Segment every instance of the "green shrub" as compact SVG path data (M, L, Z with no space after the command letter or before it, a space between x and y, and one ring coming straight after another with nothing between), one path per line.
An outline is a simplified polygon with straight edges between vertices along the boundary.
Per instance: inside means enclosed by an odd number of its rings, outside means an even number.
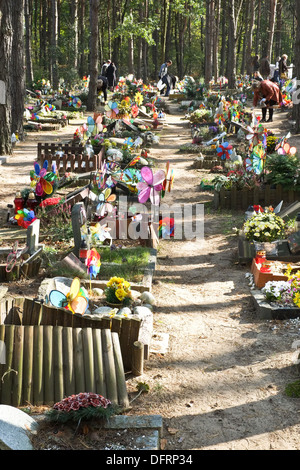
M277 185L279 184L283 186L284 188L297 190L300 189L300 179L299 174L300 164L297 156L281 155L275 153L268 156L267 155L265 168L266 170L266 181L271 184Z

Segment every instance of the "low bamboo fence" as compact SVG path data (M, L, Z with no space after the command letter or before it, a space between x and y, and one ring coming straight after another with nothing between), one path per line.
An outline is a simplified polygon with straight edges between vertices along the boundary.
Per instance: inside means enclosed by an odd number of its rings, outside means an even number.
M50 405L70 395L82 392L92 392L100 394L123 407L128 405L125 377L125 371L130 371L135 375L141 375L143 371L143 349L138 339L141 321L136 318L103 317L97 320L72 313L62 308L56 308L28 298L6 299L0 303L0 345L5 344L5 360L0 361L0 403L16 406L31 404L36 406L44 404Z
M285 203L293 203L298 201L300 197L300 191L286 190L280 185L272 187L271 185L266 185L262 188L246 189L240 189L233 188L230 190L221 189L220 191L214 191L214 205L215 209L245 210L251 205L260 205L263 207L274 206L278 205L282 200Z

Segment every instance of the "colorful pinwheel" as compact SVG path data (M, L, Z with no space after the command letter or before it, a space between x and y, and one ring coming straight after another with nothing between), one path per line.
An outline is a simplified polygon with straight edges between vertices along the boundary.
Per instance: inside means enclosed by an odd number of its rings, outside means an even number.
M109 232L112 229L106 225L108 224L102 225L100 223L96 223L95 225L90 227L90 228L92 239L98 241L103 242L107 239L109 239L112 243L112 238Z
M217 149L217 153L219 157L223 160L228 159L230 159L230 154L231 156L233 147L227 142L224 143L219 145L219 146Z
M108 117L112 119L117 119L119 112L118 102L109 101L105 107L106 115Z
M266 153L264 148L262 144L258 144L258 145L254 147L251 155L250 158L252 162L252 170L258 175L262 173L264 166L264 162L266 157Z
M99 272L100 270L101 263L100 259L100 255L96 249L92 248L92 249L88 251L87 262L87 266L88 272L90 276L90 280L93 276L95 278Z
M94 179L94 184L97 185L98 189L103 189L105 186L106 180L108 176L107 177L107 172L106 163L104 159L103 163L102 161L100 167L96 173Z
M57 176L51 172L47 175L48 162L46 159L41 170L39 163L34 163L34 171L32 170L30 171L31 187L35 188L36 195L41 197L45 195L51 195L53 192L53 187L50 181L45 178L47 178L53 181Z
M116 201L116 194L111 194L111 190L110 188L106 188L98 197L99 203L97 206L96 210L96 214L102 217L104 216L106 212L108 213L112 212L114 207L111 203Z
M297 152L297 148L293 146L289 146L291 145L287 142L287 139L291 137L291 134L289 133L279 141L276 147L276 150L279 155L295 155Z
M174 237L174 220L175 219L166 217L159 221L159 225L158 232L160 237L165 238Z
M254 147L263 141L265 130L264 126L261 124L260 124L254 128L250 127L252 126L247 126L248 135L247 133L246 138L246 139L252 142L252 143Z
M52 290L49 295L49 300L51 304L55 307L60 308L65 308L73 313L84 314L88 307L88 298L85 289L80 287L80 278L74 278L71 285L70 290L66 295L62 292L58 290Z
M141 170L141 175L144 181L138 183L137 188L139 191L138 195L138 199L140 203L144 203L150 198L151 203L154 205L159 205L160 197L160 193L163 188L163 182L165 178L165 170L158 170L154 176L152 170L148 167L143 167Z

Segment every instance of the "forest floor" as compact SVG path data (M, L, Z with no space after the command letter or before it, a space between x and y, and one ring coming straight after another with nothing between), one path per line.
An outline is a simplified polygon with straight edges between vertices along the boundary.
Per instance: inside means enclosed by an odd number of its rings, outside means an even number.
M149 153L159 167L164 168L168 159L175 174L173 191L165 196L166 204L204 204L204 239L163 240L159 243L157 266L153 281L153 291L156 301L154 312L154 333L168 335L168 349L166 353L152 353L145 363L143 376L127 378L127 383L130 400L136 396L138 382L149 384L149 392L141 394L131 405L130 415L161 415L163 420L162 450L300 450L300 398L291 398L285 395L285 386L299 378L294 365L295 353L291 345L299 337L300 321L267 321L258 319L254 308L245 274L250 271L250 267L237 264L237 240L233 233L233 227L241 228L244 212L214 211L212 193L200 191L199 185L202 177L207 176L208 171L192 168L196 155L180 153L179 146L191 142L189 123L175 104L171 103L166 125L160 135L160 144ZM78 123L70 121L70 125L60 131L48 133L28 133L25 142L18 144L8 162L0 167L1 206L2 226L6 219L6 203L12 203L16 190L29 184L29 173L33 166L38 141L66 141L71 139ZM92 428L79 431L65 425L59 427L51 425L43 429L34 443L36 449L67 449L71 450L134 448L134 435L128 440L129 433L98 431ZM37 279L32 282L7 284L9 294L34 296L41 280ZM274 121L269 127L280 137L288 127L287 114L276 111ZM300 136L293 136L292 142L300 148Z

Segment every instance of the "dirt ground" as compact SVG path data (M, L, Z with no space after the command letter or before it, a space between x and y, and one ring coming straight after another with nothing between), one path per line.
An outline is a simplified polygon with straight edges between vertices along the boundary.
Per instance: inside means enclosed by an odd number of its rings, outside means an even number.
M232 231L233 227L240 227L244 214L213 210L211 193L201 192L199 186L202 177L209 172L193 169L194 156L178 152L181 144L192 141L189 126L176 106L171 104L166 125L161 133L159 146L152 149L150 155L162 169L168 159L175 174L173 191L163 201L172 204L204 203L204 239L162 240L159 245L157 268L153 282L153 291L156 301L154 312L154 333L168 335L168 351L164 353L152 353L145 363L143 376L127 378L127 383L130 400L135 397L138 383L143 381L149 385L149 392L141 395L134 401L128 414L160 414L163 418L164 427L161 445L163 450L300 450L300 399L289 398L284 394L285 386L299 378L294 362L296 354L291 345L299 337L300 321L273 321L259 320L253 307L245 274L250 270L250 266L242 266L237 263L237 241ZM38 141L69 141L79 123L71 121L67 128L51 133L28 133L25 142L18 144L8 163L0 166L1 208L2 224L6 218L6 204L12 202L16 189L29 185L29 172L33 167ZM36 443L36 448L54 448L78 450L116 448L120 445L128 449L135 448L125 440L125 433L100 433L90 428L76 433L66 426L59 429L48 426ZM30 284L8 285L9 293L33 295L39 285L40 279ZM289 126L286 113L276 112L274 122L268 127L280 135ZM299 136L293 136L292 141L300 148Z

